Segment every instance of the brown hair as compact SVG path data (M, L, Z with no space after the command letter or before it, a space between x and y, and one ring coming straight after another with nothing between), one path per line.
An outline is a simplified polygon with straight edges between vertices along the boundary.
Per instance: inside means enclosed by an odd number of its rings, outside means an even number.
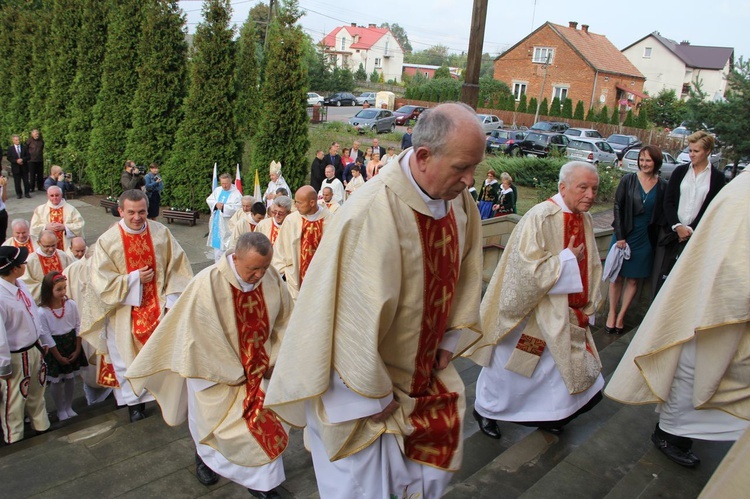
M638 161L644 152L647 152L649 156L654 162L654 174L658 174L659 171L663 163L663 154L661 150L657 147L653 145L647 145L642 147L638 154ZM638 165L639 171L640 169L640 165Z
M54 285L61 281L66 281L67 279L60 271L51 271L44 276L41 286L41 295L40 304L41 306L51 308L50 306L53 296Z

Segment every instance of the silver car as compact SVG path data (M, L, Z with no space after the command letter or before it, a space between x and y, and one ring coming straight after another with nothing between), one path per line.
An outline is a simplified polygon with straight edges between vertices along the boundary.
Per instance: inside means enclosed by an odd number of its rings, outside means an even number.
M376 131L377 133L394 131L396 127L395 122L395 117L390 110L372 109L363 109L353 117L349 119L349 124L355 127L361 134L368 130Z
M578 128L569 128L563 133L572 138L576 137L587 138L604 138L598 131L594 129Z
M365 102L368 102L371 106L375 106L376 102L376 92L365 92L360 95L356 97L356 101L357 105L364 105Z
M626 152L623 158L620 169L629 173L635 173L639 171L638 164L638 156L641 148L637 149L632 149ZM670 154L662 150L663 160L659 175L663 178L668 181L673 171L680 163Z
M594 164L613 165L617 162L617 157L613 148L603 139L593 139L580 138L570 140L566 152L567 157L571 159L588 162Z
M494 115L481 114L477 114L477 118L478 118L486 134L488 134L495 130L503 127L503 122L498 116Z
M722 158L722 154L721 150L714 149L710 155L709 160L713 167L719 168L721 163ZM677 159L680 163L690 163L689 150L689 145L687 145L678 156Z

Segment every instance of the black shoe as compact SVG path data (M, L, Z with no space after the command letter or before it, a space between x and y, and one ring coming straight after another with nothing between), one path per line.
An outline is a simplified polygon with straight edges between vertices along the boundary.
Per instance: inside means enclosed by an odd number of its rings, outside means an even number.
M141 403L133 406L128 406L130 422L132 423L138 421L142 420L146 418L145 412L145 404Z
M265 492L247 488L248 492L254 497L262 499L281 499L281 495L277 491L275 488Z
M29 193L25 194L25 198L29 198L30 200L31 196L28 194Z
M207 486L212 485L218 482L219 478L218 474L214 472L211 468L206 465L196 452L195 458L196 464L196 474L198 481L202 484Z
M564 432L564 427L561 426L557 427L546 427L540 426L539 429L546 432L550 433L554 435L558 435L558 436Z
M17 198L18 199L23 199L23 196L22 195L18 195Z
M700 463L700 459L689 449L685 450L681 449L675 445L668 442L659 436L654 432L651 436L651 440L658 449L667 457L674 462L682 466L690 468L697 466Z
M614 327L610 327L605 325L605 329L608 334L618 334L618 328Z
M481 416L474 408L473 415L476 420L479 424L479 429L486 435L491 438L496 439L501 439L501 433L497 425L497 421Z
M30 192L31 193L35 192L35 189L30 189L29 193Z

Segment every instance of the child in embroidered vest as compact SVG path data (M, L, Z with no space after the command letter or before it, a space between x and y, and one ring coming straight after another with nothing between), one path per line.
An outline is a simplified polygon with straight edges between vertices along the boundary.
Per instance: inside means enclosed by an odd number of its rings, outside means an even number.
M81 338L77 336L80 329L80 317L77 304L66 296L67 286L67 279L63 274L57 271L53 271L46 274L42 282L40 310L40 324L43 334L51 335L56 346L50 348L44 359L48 369L48 379L51 384L51 392L57 409L58 419L62 421L77 416L72 407L75 375L81 367L89 365L82 351Z

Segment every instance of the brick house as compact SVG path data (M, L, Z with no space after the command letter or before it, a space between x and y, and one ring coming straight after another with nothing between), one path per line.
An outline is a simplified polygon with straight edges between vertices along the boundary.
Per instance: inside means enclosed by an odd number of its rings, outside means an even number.
M349 69L353 72L357 71L361 62L369 78L374 70L383 75L385 81L393 80L400 81L402 72L403 58L403 50L398 41L387 28L378 28L374 23L366 27L353 23L349 26L343 26L333 29L321 42L325 53L331 63L336 67Z
M547 22L495 59L494 68L494 78L507 83L518 101L522 93L526 93L528 99L535 97L540 101L546 97L550 105L554 97L572 99L574 108L578 100L583 101L586 112L591 107L597 110L606 105L610 111L619 106L622 111L636 104L647 95L642 93L645 77L606 37L589 31L589 26L584 24L578 29L576 22L570 22L568 27ZM549 66L545 64L549 57Z
M434 78L435 71L441 67L436 65L425 65L421 64L403 63L403 74L414 78L418 73L426 79L430 79ZM452 78L458 80L462 73L462 69L455 67L448 67Z
M689 90L699 82L706 95L706 100L720 100L725 94L728 75L732 71L734 59L734 48L728 47L694 46L686 41L679 43L664 37L658 32L653 32L624 48L622 52L647 78L643 89L651 95L656 95L664 89L674 90L678 97L684 99L689 97Z

